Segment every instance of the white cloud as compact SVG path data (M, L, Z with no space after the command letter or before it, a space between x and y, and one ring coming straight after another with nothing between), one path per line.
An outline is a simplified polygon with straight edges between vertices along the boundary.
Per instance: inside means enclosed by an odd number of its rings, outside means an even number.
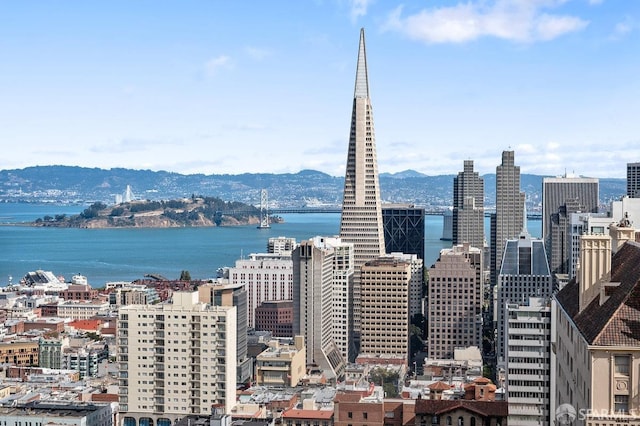
M245 48L246 53L252 58L256 60L261 60L266 58L272 55L271 51L267 49L258 48L249 46Z
M356 21L360 17L366 15L368 8L373 1L374 0L351 0L350 3L351 7L350 13L352 21Z
M232 65L230 57L225 55L221 55L210 59L206 62L204 66L206 75L210 77L215 75L219 69L224 68L230 68Z
M631 18L627 16L623 21L617 23L614 27L613 32L609 39L615 40L619 40L638 28L638 23Z
M477 0L446 7L424 9L412 15L403 16L403 6L398 6L388 17L383 29L397 31L412 39L430 43L462 43L475 40L482 37L492 37L517 42L548 41L568 33L583 30L589 22L574 16L547 13L547 11L560 6L566 0L506 0L484 1Z

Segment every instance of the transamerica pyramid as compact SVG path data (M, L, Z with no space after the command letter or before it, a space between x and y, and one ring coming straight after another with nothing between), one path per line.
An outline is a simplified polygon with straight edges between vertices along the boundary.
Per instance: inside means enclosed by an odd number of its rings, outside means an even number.
M354 328L357 337L359 330L360 295L359 288L360 267L366 262L385 254L385 249L376 149L372 107L370 102L364 31L361 28L354 95L348 150L340 228L340 236L343 242L354 244L354 260L355 274L352 300Z

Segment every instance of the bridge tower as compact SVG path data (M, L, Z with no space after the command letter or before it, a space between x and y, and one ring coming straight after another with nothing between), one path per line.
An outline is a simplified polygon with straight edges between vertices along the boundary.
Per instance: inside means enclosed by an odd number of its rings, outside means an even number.
M268 192L265 188L261 190L260 213L260 223L258 227L259 229L263 229L270 228L268 208Z

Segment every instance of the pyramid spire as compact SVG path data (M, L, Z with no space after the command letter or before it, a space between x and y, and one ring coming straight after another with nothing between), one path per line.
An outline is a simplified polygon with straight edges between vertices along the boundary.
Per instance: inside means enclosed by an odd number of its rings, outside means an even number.
M359 46L358 57L355 86L354 95L355 98L368 98L369 96L368 74L367 70L366 55L365 41L364 32L364 28L361 28Z

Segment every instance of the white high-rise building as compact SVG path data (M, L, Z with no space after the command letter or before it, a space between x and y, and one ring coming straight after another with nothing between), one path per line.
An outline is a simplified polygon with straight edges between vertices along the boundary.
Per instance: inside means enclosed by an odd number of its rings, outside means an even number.
M213 406L221 407L228 414L236 404L236 334L237 308L233 306L213 306L198 301L198 292L174 292L171 302L153 305L131 305L120 308L118 313L117 356L119 371L119 393L120 417L125 425L154 424L171 424L180 418L195 414L209 415Z
M340 236L343 242L354 244L354 267L353 292L350 300L353 318L354 340L360 336L360 292L359 269L365 262L383 255L385 251L384 229L382 217L373 114L369 91L367 63L364 32L361 28L360 36L348 149L340 227Z
M318 365L330 380L337 380L344 375L345 361L333 337L333 310L336 302L340 302L334 295L334 268L335 250L332 244L321 237L316 238L301 242L293 252L293 334L305 336L306 356L306 363Z
M293 268L291 253L264 253L260 254L250 254L248 259L237 259L235 266L229 269L229 281L231 285L240 284L244 285L247 291L247 323L249 328L255 328L255 310L262 302L267 301L292 300Z
M505 320L508 333L506 337L506 391L509 415L508 424L512 426L550 426L550 380L551 352L550 348L551 328L551 304L549 298L528 298L527 302L521 303L507 304Z

